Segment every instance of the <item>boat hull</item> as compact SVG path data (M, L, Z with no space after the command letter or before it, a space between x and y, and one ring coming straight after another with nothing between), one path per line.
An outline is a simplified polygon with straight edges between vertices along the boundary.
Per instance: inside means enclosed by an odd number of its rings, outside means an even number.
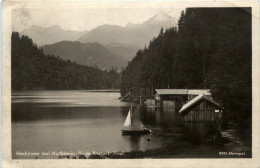
M147 129L143 129L145 130L122 130L122 135L140 135L151 134L151 131Z

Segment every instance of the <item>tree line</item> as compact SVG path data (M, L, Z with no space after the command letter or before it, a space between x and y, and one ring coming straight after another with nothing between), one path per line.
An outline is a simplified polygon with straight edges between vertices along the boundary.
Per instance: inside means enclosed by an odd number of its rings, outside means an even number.
M119 88L120 79L120 75L115 67L110 70L106 70L102 71L96 67L83 66L69 60L63 60L58 57L51 55L45 55L42 50L38 48L28 36L21 35L17 32L13 32L11 39L11 84L12 90L49 90L72 89L115 89Z
M139 95L141 90L146 90L146 93L141 93L149 97L154 95L154 90L162 88L191 89L210 89L214 99L223 105L226 110L226 115L231 119L239 118L239 122L250 125L252 113L252 74L251 69L252 61L251 8L187 8L181 15L178 21L178 26L166 29L162 29L157 37L151 40L149 45L143 49L138 51L136 55L133 59L122 72L120 88L122 96L128 93L135 95Z

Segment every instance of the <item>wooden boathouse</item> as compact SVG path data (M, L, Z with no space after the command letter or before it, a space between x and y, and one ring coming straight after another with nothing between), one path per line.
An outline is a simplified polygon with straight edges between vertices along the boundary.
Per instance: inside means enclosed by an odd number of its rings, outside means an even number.
M222 121L222 116L223 108L216 102L212 99L205 95L201 94L200 94L188 102L184 105L182 107L179 112L181 115L182 113L183 121L184 122L217 122L221 123Z
M212 97L211 96L209 89L155 89L156 92L154 102L156 106L163 108L173 108L175 112L177 112L181 109L183 105L197 96L201 94L202 94L208 97ZM151 105L152 103L151 101L151 103L149 102Z
M188 89L156 89L155 100L155 102L157 106L165 108L165 107L174 108L177 112L182 106L188 99Z

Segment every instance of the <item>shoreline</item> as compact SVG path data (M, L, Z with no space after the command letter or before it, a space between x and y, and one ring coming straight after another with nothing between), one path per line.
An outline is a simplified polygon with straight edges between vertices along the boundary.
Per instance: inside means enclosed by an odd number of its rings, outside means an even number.
M236 137L234 128L229 130L225 130L221 132L223 138L227 139L226 143L221 143L223 142L218 143L202 144L204 145L198 144L192 144L185 140L180 144L173 144L160 148L150 150L142 151L130 151L126 152L126 151L98 152L92 151L94 152L82 152L77 154L69 155L69 154L50 156L52 155L46 156L31 156L30 159L165 159L170 158L174 159L174 158L178 159L185 158L252 158L252 147L250 150L250 145L243 142L240 137ZM29 159L25 157L21 158L22 157L17 158L12 159ZM208 152L209 149L212 152Z

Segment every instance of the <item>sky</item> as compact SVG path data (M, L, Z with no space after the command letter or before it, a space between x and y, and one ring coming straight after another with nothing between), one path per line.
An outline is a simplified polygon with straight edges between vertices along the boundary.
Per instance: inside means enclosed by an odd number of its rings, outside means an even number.
M44 27L49 27L54 25L58 25L65 30L72 30L83 31L87 30L88 31L98 26L105 24L124 26L130 22L134 24L138 24L143 22L147 20L156 14L161 12L166 13L173 17L177 19L179 18L180 14L183 9L177 8L162 8L125 8L126 9L118 8L111 8L103 9L105 8L96 9L90 8L92 9L48 9L50 10L42 9L33 9L23 8L13 10L12 15L12 29L19 32L33 25Z

